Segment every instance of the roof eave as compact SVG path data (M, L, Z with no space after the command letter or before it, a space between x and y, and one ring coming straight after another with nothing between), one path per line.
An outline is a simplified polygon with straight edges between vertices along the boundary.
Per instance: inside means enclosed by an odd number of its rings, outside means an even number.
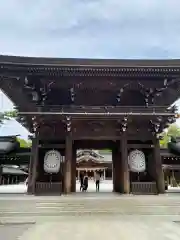
M140 59L99 59L67 58L51 58L33 57L11 56L4 55L0 55L0 64L22 65L27 66L38 66L61 67L59 66L66 67L64 66L71 67L124 67L156 67L154 68L163 67L169 68L174 67L180 67L180 59L160 59L156 60Z

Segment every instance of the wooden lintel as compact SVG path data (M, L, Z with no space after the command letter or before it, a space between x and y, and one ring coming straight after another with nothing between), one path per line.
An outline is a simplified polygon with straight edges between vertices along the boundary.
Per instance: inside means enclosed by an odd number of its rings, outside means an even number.
M42 148L51 148L54 149L52 148L57 149L61 149L65 148L65 144L40 144L39 147Z
M144 149L147 148L145 149L149 148L153 148L153 145L151 144L128 144L128 148L131 149L129 148L138 149Z
M116 142L110 141L102 141L86 140L80 141L82 140L78 141L75 141L75 145L76 149L88 149L86 148L93 149L112 149L114 147L115 143Z
M132 135L128 134L127 138L129 139L127 140L136 140L147 141L152 140L152 134L146 133L143 135L142 134L138 136L136 135Z
M114 136L73 136L73 140L120 140L120 136L116 136L112 135Z
M41 141L45 141L49 142L54 141L60 141L58 142L62 141L65 141L65 136L60 138L58 137L60 136L55 135L45 136L41 136L40 134L39 140Z

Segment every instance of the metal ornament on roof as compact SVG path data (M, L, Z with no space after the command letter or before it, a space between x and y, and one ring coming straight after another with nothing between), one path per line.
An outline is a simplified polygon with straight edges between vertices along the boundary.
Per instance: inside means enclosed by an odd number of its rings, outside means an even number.
M144 172L146 170L146 166L145 155L142 151L136 149L136 150L131 151L129 155L128 160L129 167L131 172Z
M55 150L51 150L47 152L46 153L44 159L44 171L47 173L58 173L60 169L61 161L61 157L62 157L60 153L58 152L60 151Z

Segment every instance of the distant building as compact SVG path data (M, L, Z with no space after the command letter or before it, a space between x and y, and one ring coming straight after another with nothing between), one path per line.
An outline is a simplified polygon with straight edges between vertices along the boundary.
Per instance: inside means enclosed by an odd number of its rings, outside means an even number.
M103 179L112 179L112 156L111 152L103 153L104 154L99 154L99 152L94 150L84 149L86 150L81 150L77 151L76 168L76 176L78 180L81 172L86 172L90 178L93 178L96 171L98 171Z

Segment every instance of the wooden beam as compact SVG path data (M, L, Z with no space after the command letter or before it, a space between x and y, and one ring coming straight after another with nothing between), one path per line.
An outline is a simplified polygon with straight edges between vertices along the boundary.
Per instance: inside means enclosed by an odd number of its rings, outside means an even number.
M137 149L145 149L152 148L155 146L151 144L128 144L128 149L132 149L130 148Z
M103 141L89 140L81 140L79 141L75 141L75 145L76 149L89 149L87 148L92 149L111 149L114 145L116 143L110 140Z
M64 149L65 148L65 144L40 144L39 147L41 148L45 148L54 149L52 148L57 149Z
M45 141L49 142L53 141L60 142L65 141L65 135L60 137L58 136L60 135L52 135L54 134L50 135L46 136L48 135L44 136L46 135L40 135L39 138L40 141Z
M73 136L73 140L92 140L97 141L95 140L100 141L106 140L104 141L108 140L106 141L111 140L120 140L120 137L119 136L111 135L107 136L109 135L104 136L100 135L98 137L98 134L93 136L86 135L88 136Z

